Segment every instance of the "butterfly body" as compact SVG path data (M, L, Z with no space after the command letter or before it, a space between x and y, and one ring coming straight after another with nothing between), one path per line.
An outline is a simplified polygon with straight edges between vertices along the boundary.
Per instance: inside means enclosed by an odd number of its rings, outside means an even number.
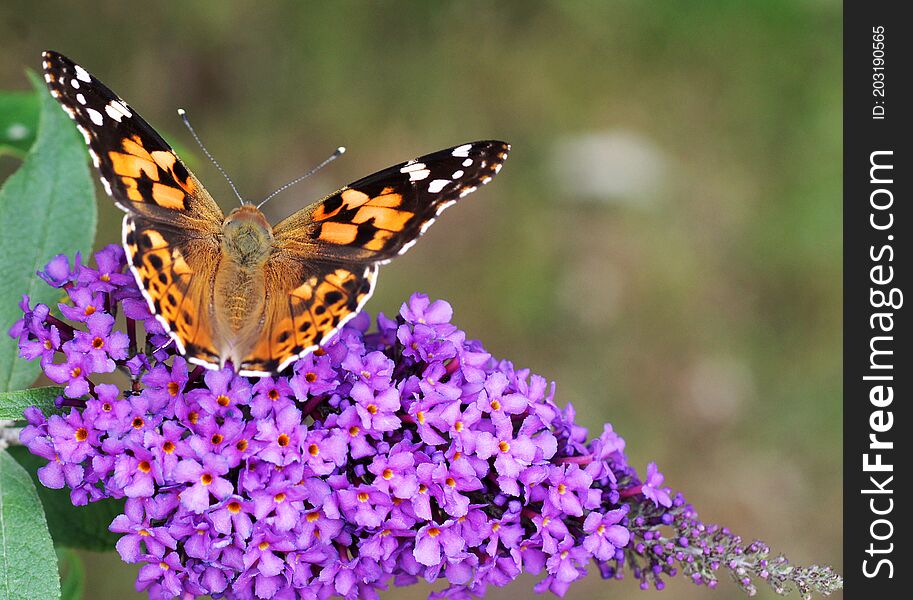
M417 158L367 176L302 209L272 227L255 205L244 203L226 215L158 133L110 89L62 54L44 52L44 75L50 91L75 122L85 138L102 185L125 215L122 242L138 285L150 309L189 361L213 369L229 363L244 376L263 376L276 373L328 341L344 324L359 312L374 290L378 267L408 250L445 209L497 175L510 149L506 143L492 140L466 143Z

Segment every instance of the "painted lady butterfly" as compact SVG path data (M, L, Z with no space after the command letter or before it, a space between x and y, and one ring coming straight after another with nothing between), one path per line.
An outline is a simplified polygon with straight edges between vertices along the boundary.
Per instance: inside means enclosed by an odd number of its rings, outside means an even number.
M193 363L216 369L228 362L244 376L262 376L278 372L327 341L340 327L359 312L373 292L379 266L410 248L442 211L487 182L500 170L510 146L500 141L475 141L430 154L367 176L302 209L272 227L258 208L246 202L225 216L213 199L158 133L139 114L83 68L56 52L43 53L44 75L51 93L74 120L85 138L103 187L126 214L123 223L123 244L136 279L152 311L171 336L181 353Z

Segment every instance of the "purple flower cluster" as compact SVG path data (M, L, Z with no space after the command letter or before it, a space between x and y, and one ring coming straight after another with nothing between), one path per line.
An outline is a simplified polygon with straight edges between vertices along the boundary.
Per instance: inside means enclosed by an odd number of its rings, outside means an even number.
M65 387L57 415L30 408L20 440L48 462L37 474L45 486L68 489L76 505L108 498L126 498L125 510L109 526L121 536L116 547L125 562L141 564L135 587L155 599L207 595L219 598L376 598L383 588L445 578L449 586L431 596L461 598L484 594L488 586L504 586L524 571L543 575L535 590L562 594L594 563L604 578L619 578L627 568L645 584L662 585L661 574L674 575L678 563L701 574L696 583L716 582L707 562L730 556L738 543L703 546L693 540L720 536L716 529L701 537L692 508L670 493L653 463L644 482L626 462L624 441L609 425L590 442L570 406L560 409L553 401L554 387L539 376L494 358L452 324L449 304L413 294L394 320L379 314L375 333L365 313L350 322L331 342L276 378L248 379L226 370L189 369L147 307L116 245L95 254L96 269L57 256L40 275L69 296L55 317L49 307L22 301L23 317L11 330L25 359L40 359L45 375ZM691 540L661 538L658 528L678 523L695 532ZM117 371L130 377L126 389L93 381L92 376ZM119 312L126 317L125 333L113 328Z

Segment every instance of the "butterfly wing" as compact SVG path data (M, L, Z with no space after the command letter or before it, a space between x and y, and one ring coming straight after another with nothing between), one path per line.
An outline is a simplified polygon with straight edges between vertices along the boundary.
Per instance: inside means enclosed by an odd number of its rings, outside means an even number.
M354 261L360 264L383 263L408 250L445 209L486 183L499 172L510 149L508 144L498 141L478 141L457 146L402 163L363 178L290 216L274 227L274 235L281 250L295 255L334 261Z
M372 294L379 265L408 250L444 209L489 181L500 169L510 148L505 142L482 141L461 145L394 166L364 178L289 217L274 228L274 251L267 265L267 306L263 332L257 344L243 362L242 373L254 375L281 370L290 363L324 343L347 321L358 313Z
M213 262L219 255L218 237L224 218L217 204L164 140L137 112L83 68L59 53L48 51L43 54L44 76L51 93L73 120L84 137L103 186L119 207L128 213L124 220L124 246L136 279L150 307L183 352L206 361L212 354L210 320L197 313L200 309L207 310Z

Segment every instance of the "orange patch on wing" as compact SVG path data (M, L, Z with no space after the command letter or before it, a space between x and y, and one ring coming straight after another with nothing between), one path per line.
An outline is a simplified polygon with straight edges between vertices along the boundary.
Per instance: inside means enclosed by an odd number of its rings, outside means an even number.
M370 203L371 206L385 207L390 208L398 208L402 203L402 197L400 194L390 193L385 193L373 198Z
M393 232L381 229L376 231L373 238L362 246L367 250L378 251L383 250L388 240L393 236Z
M356 225L345 223L326 222L322 224L319 237L320 240L335 244L342 245L351 243L356 239L358 230Z
M401 211L381 206L375 206L371 205L361 207L353 218L353 222L358 223L363 223L373 218L373 223L375 227L391 231L401 231L414 213L406 211Z
M174 154L168 151L153 151L150 156L152 160L165 170L172 170L173 166L176 162L176 158Z
M343 191L341 195L343 202L347 205L345 209L350 210L356 208L364 204L370 200L370 196L364 193L354 189L348 189Z
M184 201L185 195L181 190L170 186L159 183L153 184L152 193L155 203L165 208L180 210L186 209Z
M151 155L143 147L141 139L135 136L132 139L126 138L122 140L122 149L129 154L148 160L153 160Z
M288 294L305 300L310 300L313 294L313 284L305 283L294 289Z
M134 178L128 177L122 177L121 179L124 184L125 185L128 199L137 202L141 202L146 201L138 189L138 183Z
M108 153L115 173L124 176L135 178L139 178L143 172L153 181L158 181L158 169L155 163L148 159L131 154L126 154L112 151ZM130 140L125 140L125 146Z

